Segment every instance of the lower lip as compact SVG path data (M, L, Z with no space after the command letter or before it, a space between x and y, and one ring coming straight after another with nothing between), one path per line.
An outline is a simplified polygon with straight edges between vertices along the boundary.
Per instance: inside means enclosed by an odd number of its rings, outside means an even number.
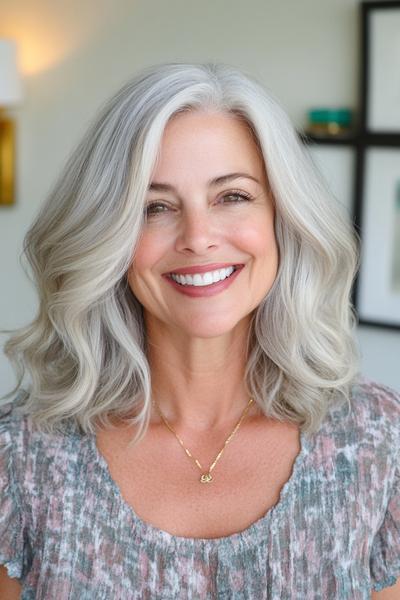
M171 285L178 291L183 294L187 296L194 297L205 297L212 296L219 293L229 287L240 273L242 267L238 267L231 275L223 280L209 285L203 286L181 285L175 281L170 277L164 276Z

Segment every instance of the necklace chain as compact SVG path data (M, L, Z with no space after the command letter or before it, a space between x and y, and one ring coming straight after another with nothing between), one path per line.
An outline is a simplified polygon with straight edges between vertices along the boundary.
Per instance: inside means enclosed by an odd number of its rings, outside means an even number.
M203 473L200 478L200 482L205 483L211 482L213 479L211 473L226 447L240 426L244 418L247 413L250 406L253 401L253 398L250 399L234 429L225 441L222 448L210 466L207 472ZM160 416L164 423L167 427L176 437L188 456L188 457L192 459L201 471L203 471L203 468L197 459L193 457L189 450L185 447L182 440L170 425L163 415L160 409L153 398L153 404L156 408Z

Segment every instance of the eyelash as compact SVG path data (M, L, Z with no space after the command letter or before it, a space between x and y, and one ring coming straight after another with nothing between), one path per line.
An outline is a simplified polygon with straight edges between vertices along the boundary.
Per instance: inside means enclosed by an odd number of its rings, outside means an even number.
M235 196L242 199L239 201L233 202L233 204L239 203L243 201L247 202L253 200L253 197L249 194L240 191L232 191L223 195L222 198L230 197ZM156 216L161 214L165 212L164 210L153 213L149 212L149 209L153 208L156 206L162 206L168 208L166 204L162 202L152 202L147 205L145 211L146 215L151 217L152 216Z

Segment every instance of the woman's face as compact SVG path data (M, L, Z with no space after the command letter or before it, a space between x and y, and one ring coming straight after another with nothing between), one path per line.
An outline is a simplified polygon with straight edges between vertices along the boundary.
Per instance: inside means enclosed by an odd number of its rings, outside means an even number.
M176 329L190 336L215 337L231 331L249 317L270 289L276 276L278 264L278 251L274 231L274 206L269 192L262 158L247 125L232 115L198 112L176 114L168 123L163 136L159 160L152 175L150 188L147 195L147 219L128 276L131 289L144 308L145 320L154 319L158 326ZM184 273L199 272L201 266L213 274L221 263L226 267L241 265L230 277L218 283L209 284L209 277L204 286L182 285L173 281L169 275L179 269Z

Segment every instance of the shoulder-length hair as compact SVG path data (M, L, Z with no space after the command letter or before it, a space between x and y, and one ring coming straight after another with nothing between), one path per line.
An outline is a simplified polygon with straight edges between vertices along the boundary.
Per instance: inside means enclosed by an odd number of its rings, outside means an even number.
M17 385L2 399L8 399L19 390L24 398L22 408L42 430L54 432L63 420L72 418L82 432L95 434L97 422L112 428L111 415L136 426L132 443L142 440L151 417L151 374L146 354L146 336L142 308L126 281L143 225L145 198L166 124L177 112L201 110L234 114L248 124L261 150L275 206L275 231L279 253L279 267L273 286L253 314L248 335L245 381L249 394L268 417L295 423L307 434L317 431L331 402L350 402L351 386L359 371L359 353L354 334L356 317L349 297L359 261L359 241L351 225L332 197L284 111L255 79L226 64L163 63L146 69L120 89L104 106L69 159L24 239L24 253L32 270L39 297L39 309L32 323L12 332L4 348L17 374Z

